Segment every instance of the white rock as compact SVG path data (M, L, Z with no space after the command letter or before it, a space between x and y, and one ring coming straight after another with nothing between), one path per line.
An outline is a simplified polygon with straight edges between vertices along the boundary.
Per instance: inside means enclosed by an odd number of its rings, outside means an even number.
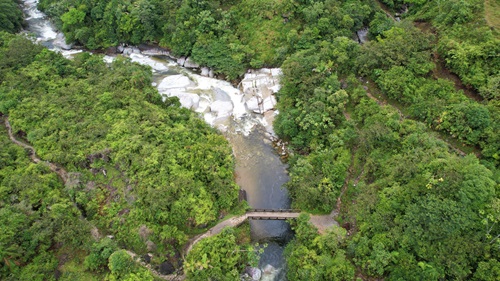
M201 74L199 75L205 76L209 76L210 70L208 67L202 67L201 70Z
M113 62L115 59L116 58L111 56L105 55L103 58L103 60L104 62L109 64Z
M187 93L183 93L183 94L178 95L179 100L182 106L186 108L191 109L196 111L199 105L200 98L198 95L194 94Z
M208 76L211 78L212 78L216 75L214 75L214 71L211 69L210 68Z
M181 66L184 66L184 64L186 60L186 59L185 57L181 57L177 59L177 63Z
M164 94L169 97L178 97L182 107L188 108L196 111L198 108L200 100L200 98L198 95L190 93L186 93L186 92L173 89Z
M271 281L275 280L281 270L282 269L277 269L272 266L268 264L264 267L260 281Z
M277 78L280 78L276 76L281 76L283 74L281 68L274 68L272 69L271 70L271 75Z
M217 117L223 117L231 115L232 112L234 107L231 101L222 101L218 100L218 101L213 102L210 107L212 112L216 113L217 115Z
M255 96L252 97L246 101L246 105L247 109L256 113L261 114L262 112L261 108L259 104L259 98Z
M275 269L272 265L268 264L262 269L264 270L262 270L264 274L271 274L275 272L276 271L276 267Z
M80 53L84 51L81 50L63 50L60 52L65 58L70 59L72 59L74 55Z
M263 111L265 112L274 109L276 105L276 100L274 96L270 96L266 98L265 98L263 102Z
M245 271L252 279L253 280L260 280L262 273L260 269L253 267L247 267Z
M192 59L188 57L188 59L187 57L184 63L184 67L189 68L198 68L200 67L199 64L195 63Z
M124 46L123 45L119 45L117 48L117 53L123 53L124 49Z
M129 56L133 62L136 62L143 65L147 65L151 67L154 71L168 71L168 67L164 62L158 61L151 57L141 54L133 53L129 55Z
M253 81L245 79L241 81L241 88L244 93L250 93L254 92L253 89L254 89L254 85Z
M179 74L180 75L174 75L164 78L158 86L158 89L160 92L165 91L169 89L176 88L180 88L187 87L191 85L192 85L192 81L187 77L183 75Z
M140 50L138 48L134 47L125 47L123 51L123 55L140 54Z
M263 68L259 70L260 73L271 74L271 69L265 68Z
M207 99L201 96L198 105L198 109L197 107L196 112L203 113L207 113L209 111L211 102Z
M268 88L274 93L276 93L281 89L281 85L277 84L271 87Z

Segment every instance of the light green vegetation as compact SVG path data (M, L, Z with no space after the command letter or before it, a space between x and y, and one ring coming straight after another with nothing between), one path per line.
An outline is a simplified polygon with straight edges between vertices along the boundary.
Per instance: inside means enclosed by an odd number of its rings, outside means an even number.
M91 226L96 226L101 236L114 235L118 248L126 248L140 254L153 251L159 262L179 251L194 228L203 227L217 220L221 212L226 213L236 206L238 189L233 180L233 161L230 149L225 139L188 110L179 108L175 99L162 102L161 97L151 85L151 70L119 58L109 66L105 66L101 56L83 54L70 61L23 38L2 33L0 39L0 54L1 60L0 111L8 116L14 130L34 146L40 158L60 165L72 174L64 188L54 173L44 177L51 182L38 181L15 170L6 172L2 200L16 200L2 204L2 212L9 212L15 202L25 202L17 196L11 196L9 184L16 184L28 189L35 197L30 201L43 211L60 212L55 225L62 225L49 236L45 250L51 247L80 247L84 250L90 250L92 243L88 241ZM107 267L107 255L98 260L86 259L88 270L97 271ZM42 198L68 201L51 208L39 202ZM72 226L80 220L70 217L81 213L90 225ZM17 222L5 233L22 233ZM9 264L23 264L29 260L19 260L16 253ZM54 244L51 236L60 237L62 245ZM2 269L9 273L9 267L4 260ZM42 190L32 189L35 182ZM75 202L80 209L76 210L70 202ZM62 193L51 195L45 193L57 191ZM10 169L14 162L9 162L5 166ZM30 255L22 255L24 259L30 259ZM28 241L37 241L27 237Z
M257 266L259 250L257 249L258 245L252 246L249 242L250 229L248 222L241 227L235 229L231 228L227 228L217 235L202 240L194 246L186 258L184 269L188 280L207 280L211 279L222 280L237 280L247 265Z
M289 280L350 280L354 278L396 280L495 280L500 270L500 202L499 198L500 166L499 35L486 24L485 14L491 18L491 0L485 6L482 0L429 1L423 0L381 1L389 9L399 11L403 4L410 4L401 22L392 21L374 0L303 0L217 1L199 0L155 1L62 1L42 0L40 5L66 33L68 39L92 48L103 48L121 43L155 42L170 49L175 55L189 56L230 79L238 78L248 67L281 66L283 70L275 130L291 149L289 190L295 207L314 212L330 213L342 193L339 220L347 231L337 228L320 237L309 225L306 218L299 219L294 226L297 237L286 249ZM106 68L97 56L83 55L70 62L56 55L24 42L22 38L2 35L0 111L9 114L15 129L24 133L43 159L56 162L79 174L78 181L63 190L84 209L87 217L105 233L115 235L118 248L101 241L86 249L89 272L97 274L121 274L119 268L109 264L111 254L123 246L145 254L148 239L157 246L156 252L166 256L182 245L193 228L215 221L220 213L234 207L237 190L232 180L232 161L225 141L190 113L175 106L176 100L161 101L150 85L150 71L121 59ZM234 278L245 261L234 234L230 231L200 243L187 260L186 271L189 277L203 280L211 274L220 278ZM452 81L435 78L439 59L467 86L478 94L476 100L468 98ZM441 139L451 138L481 153L460 156ZM360 45L353 40L355 31L364 26L370 27L370 42ZM376 86L383 98L376 102L370 92ZM54 257L45 257L48 265L55 266ZM21 269L40 264L29 260ZM120 263L127 264L124 255L116 254ZM374 83L366 88L366 78ZM401 109L385 104L385 99ZM433 131L446 136L438 139Z

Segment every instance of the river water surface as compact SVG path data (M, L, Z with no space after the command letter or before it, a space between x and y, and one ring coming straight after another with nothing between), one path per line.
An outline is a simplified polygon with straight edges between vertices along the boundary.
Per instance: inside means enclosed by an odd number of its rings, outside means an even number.
M223 133L231 144L236 162L236 181L240 187L246 191L249 205L253 208L283 209L290 208L290 201L287 191L281 186L288 181L287 166L283 163L273 147L270 139L274 136L272 129L272 121L276 113L273 109L275 101L271 94L279 89L280 69L265 69L252 71L246 75L239 87L235 87L228 82L199 75L178 65L173 59L163 56L148 56L143 54L136 48L125 48L123 53L136 62L151 66L158 91L164 96L178 96L182 105L199 113L206 122ZM252 240L267 245L261 258L259 267L263 268L270 263L275 269L271 274L263 275L263 280L285 280L285 262L282 254L284 246L292 237L292 233L287 223L283 221L250 221ZM38 0L24 0L24 9L28 26L27 31L33 34L38 42L52 50L60 52L67 57L82 51L72 49L64 41L64 37L36 7ZM114 56L106 56L104 61L111 62ZM256 99L254 95L261 96Z

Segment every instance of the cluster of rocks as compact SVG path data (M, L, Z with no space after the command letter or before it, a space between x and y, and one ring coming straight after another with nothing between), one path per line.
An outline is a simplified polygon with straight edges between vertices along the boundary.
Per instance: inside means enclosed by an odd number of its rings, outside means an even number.
M186 68L196 69L200 69L200 75L203 76L213 78L215 77L215 73L214 73L213 69L210 68L205 66L201 67L198 63L194 62L190 57L181 57L176 60L179 65Z
M277 68L271 69L264 68L257 70L249 70L244 76L244 77L240 83L240 89L244 95L244 101L248 110L252 111L259 114L264 114L264 113L275 109L276 103L276 99L274 95L280 88L279 79L282 74L281 69Z
M194 110L198 109L200 100L200 96L196 94L187 92L187 88L194 86L194 82L190 80L187 76L182 75L177 75L169 76L163 79L157 87L158 91L163 95L170 97L178 97L180 102L183 107Z
M239 121L234 130L245 132L258 123L264 126L267 132L274 136L272 125L274 118L278 113L275 109L277 102L274 94L280 90L279 80L282 73L280 68L250 70L244 75L236 88L226 81L212 79L215 75L214 70L207 67L201 66L189 57L174 58L167 50L153 46L130 46L120 45L112 50L112 52L124 55L139 63L151 66L155 73L165 73L179 66L195 70L195 73L186 73L180 69L180 74L166 76L160 81L152 83L165 98L178 97L181 106L202 114L206 122L222 131L226 131L231 125L229 121L230 116ZM173 59L178 65L154 58L154 56L167 56ZM112 61L112 56L105 56L105 60ZM257 118L250 117L250 113L258 114Z
M244 274L241 275L240 278L241 281L270 281L274 280L277 275L279 274L280 270L275 268L271 265L267 264L262 270L258 268L254 267L247 267Z

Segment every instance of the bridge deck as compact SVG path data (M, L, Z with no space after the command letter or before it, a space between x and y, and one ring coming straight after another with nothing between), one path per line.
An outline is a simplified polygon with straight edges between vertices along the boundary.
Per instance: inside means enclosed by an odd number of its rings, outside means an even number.
M245 216L249 219L253 219L268 220L272 219L277 220L284 220L289 219L296 218L301 214L298 212L293 212L295 211L289 212L284 212L280 211L280 212L269 211L265 211L259 212L256 211L252 212L247 212Z

